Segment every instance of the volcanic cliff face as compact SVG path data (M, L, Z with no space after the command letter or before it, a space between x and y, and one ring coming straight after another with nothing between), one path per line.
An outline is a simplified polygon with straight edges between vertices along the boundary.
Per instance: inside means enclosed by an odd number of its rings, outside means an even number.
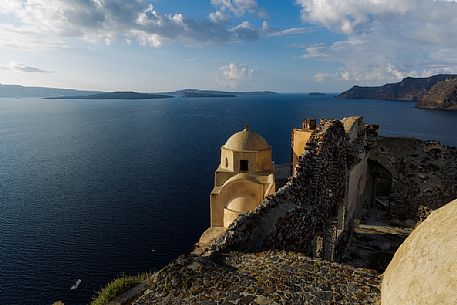
M414 101L418 101L437 83L451 79L457 79L457 75L447 74L440 74L425 78L416 78L408 77L397 83L393 83L375 87L367 87L355 86L347 91L342 93L338 96L339 98L356 99L374 99L395 100Z
M417 107L421 108L434 109L440 109L457 110L457 79L448 80L439 82L430 89L421 99L417 104Z

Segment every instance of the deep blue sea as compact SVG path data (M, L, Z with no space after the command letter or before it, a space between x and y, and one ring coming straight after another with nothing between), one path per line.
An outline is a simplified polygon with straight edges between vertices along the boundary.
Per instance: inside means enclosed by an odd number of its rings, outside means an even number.
M289 162L290 128L299 126L303 118L314 117L338 118L361 114L366 122L379 124L381 135L409 136L427 139L438 139L448 145L457 145L457 112L434 111L415 109L413 103L366 100L342 100L329 96L308 96L304 94L285 94L274 96L252 96L232 98L181 98L157 100L76 100L0 99L0 305L45 305L61 299L66 305L87 304L93 294L110 280L123 273L129 274L158 269L179 255L188 252L209 224L209 195L212 188L214 171L219 161L220 147L230 135L242 129L247 122L273 146L273 156L276 163ZM83 280L77 290L69 290L78 278Z

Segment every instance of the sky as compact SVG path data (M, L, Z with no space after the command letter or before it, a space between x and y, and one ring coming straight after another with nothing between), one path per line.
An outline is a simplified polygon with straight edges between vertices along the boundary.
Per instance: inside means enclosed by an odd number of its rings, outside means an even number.
M281 92L302 92L313 91L336 92L348 89L353 85L376 85L398 81L407 76L422 77L440 73L457 73L457 0L0 0L0 83L110 91L127 90L154 92L191 88L227 90L271 90Z

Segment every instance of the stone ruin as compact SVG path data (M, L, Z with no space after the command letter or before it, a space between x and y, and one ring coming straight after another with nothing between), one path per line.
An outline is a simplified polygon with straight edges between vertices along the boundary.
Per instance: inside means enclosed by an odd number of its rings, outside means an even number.
M384 272L396 250L417 224L433 211L457 197L457 148L444 146L437 142L405 138L381 137L377 134L378 126L364 124L362 117L351 117L340 120L321 119L318 126L315 120L305 120L300 128L292 132L291 176L288 182L274 194L266 198L258 208L237 218L218 239L197 252L184 256L164 268L150 279L147 291L133 303L135 304L260 304L380 304L380 273ZM303 142L305 146L296 145Z
M457 197L457 148L444 146L435 141L427 141L405 138L382 137L378 136L376 125L364 125L362 117L349 117L340 121L322 119L318 127L315 120L305 120L301 129L311 132L303 151L295 165L292 160L293 174L286 185L265 200L254 212L243 215L230 227L222 237L208 248L204 255L233 250L247 252L271 250L284 250L304 253L309 256L335 261L342 260L354 229L373 211L386 210L383 219L388 234L394 235L399 231L400 239L389 246L390 259L395 250L419 220L424 210L434 210ZM382 272L386 265L377 269ZM292 146L296 140L293 133ZM350 263L346 257L345 263Z

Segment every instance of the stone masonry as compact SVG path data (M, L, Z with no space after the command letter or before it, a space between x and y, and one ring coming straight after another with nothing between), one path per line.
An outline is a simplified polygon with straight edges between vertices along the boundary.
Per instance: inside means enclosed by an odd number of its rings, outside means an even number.
M420 220L421 209L428 208L434 210L457 197L457 148L444 146L437 141L426 141L417 139L382 137L378 137L369 153L369 159L377 162L388 170L392 178L392 187L389 199L389 213L391 217L403 221L409 221L412 225Z

